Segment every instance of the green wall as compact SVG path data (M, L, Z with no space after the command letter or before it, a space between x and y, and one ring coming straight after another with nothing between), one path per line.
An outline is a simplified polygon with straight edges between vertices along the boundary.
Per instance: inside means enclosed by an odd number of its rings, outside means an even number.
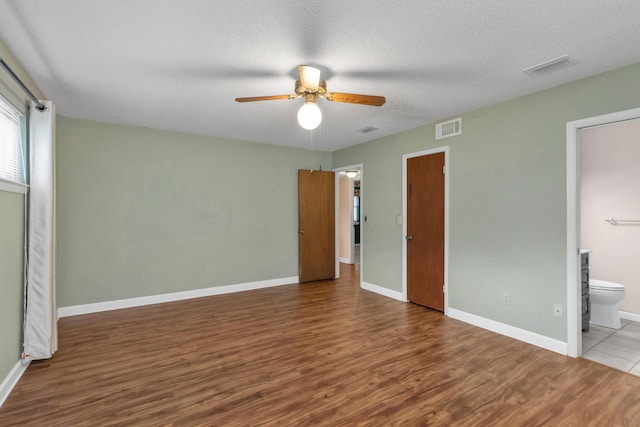
M462 114L462 135L435 142L433 124L341 150L333 153L334 168L363 162L363 215L368 215L368 223L363 223L364 257L362 261L364 281L400 292L402 288L402 226L396 224L396 216L402 213L402 155L442 146L450 146L450 204L449 307L504 323L566 342L566 319L552 317L552 307L556 302L566 307L566 122L640 106L640 63L471 112ZM505 291L511 294L511 305L503 305L500 298Z
M23 277L24 273L23 264L24 240L24 196L20 194L0 191L0 344L0 383L20 358L22 350L23 298Z
M61 307L212 287L297 276L297 170L307 168L331 170L331 154L312 151L74 119L59 116L57 122L57 169L58 303Z

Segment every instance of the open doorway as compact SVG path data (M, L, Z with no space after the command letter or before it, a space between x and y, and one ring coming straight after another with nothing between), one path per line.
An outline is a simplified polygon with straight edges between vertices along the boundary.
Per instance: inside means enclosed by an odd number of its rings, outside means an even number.
M567 146L566 168L567 172L567 345L568 356L577 357L582 356L582 337L583 293L581 284L582 272L581 252L582 246L581 236L582 230L580 210L581 202L581 189L580 144L582 130L589 128L640 118L640 108L574 121L566 124Z
M355 265L360 269L360 280L362 276L361 262L363 233L361 217L362 213L363 175L362 164L358 164L335 169L336 177L336 271L339 274L340 263Z
M582 357L640 376L640 269L637 262L640 256L640 200L637 196L640 189L640 170L637 166L637 160L640 156L640 144L637 139L640 134L640 118L581 129L579 138L580 200L579 212L581 249L586 257L583 275L588 286L585 299L590 304L583 306Z

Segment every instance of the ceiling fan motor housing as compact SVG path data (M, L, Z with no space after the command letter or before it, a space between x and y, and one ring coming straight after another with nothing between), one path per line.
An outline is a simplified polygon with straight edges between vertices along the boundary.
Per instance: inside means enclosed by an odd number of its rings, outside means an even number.
M327 93L326 87L326 83L324 80L320 80L318 85L318 89L314 91L312 91L308 89L303 86L300 79L299 78L296 82L295 88L295 92L297 95L304 96L310 93L314 93L319 95L323 95Z

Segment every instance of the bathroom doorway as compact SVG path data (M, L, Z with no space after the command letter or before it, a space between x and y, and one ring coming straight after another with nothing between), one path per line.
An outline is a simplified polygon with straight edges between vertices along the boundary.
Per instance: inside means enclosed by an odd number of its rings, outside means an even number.
M581 157L582 138L593 129L606 127L640 118L640 109L634 109L590 118L567 123L567 246L567 329L568 355L574 357L583 356L582 315L582 297L580 283L581 272L580 249L593 249L584 247L582 240L582 221L588 218L582 218L581 211L582 202L581 197L582 184ZM612 329L611 334L600 334L599 337L585 336L585 345L593 344L592 340L604 341L610 335L614 335ZM602 223L606 224L604 219L618 214L613 213L602 218Z
M582 355L586 358L640 376L640 268L637 262L640 256L640 200L637 196L640 188L640 169L636 166L640 155L640 118L581 129L579 137L580 202L580 235L581 247L589 250L589 285L618 284L620 290L609 288L590 290L604 295L590 296L591 310L591 324L587 332L582 332ZM611 304L597 305L595 298L605 298Z

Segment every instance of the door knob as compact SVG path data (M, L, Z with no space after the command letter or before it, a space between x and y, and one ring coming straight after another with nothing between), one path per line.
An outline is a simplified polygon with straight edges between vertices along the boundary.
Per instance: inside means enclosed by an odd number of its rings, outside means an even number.
M408 235L405 237L407 241L411 240L414 238L410 235Z
M300 234L305 234L305 231L304 230L300 230Z

